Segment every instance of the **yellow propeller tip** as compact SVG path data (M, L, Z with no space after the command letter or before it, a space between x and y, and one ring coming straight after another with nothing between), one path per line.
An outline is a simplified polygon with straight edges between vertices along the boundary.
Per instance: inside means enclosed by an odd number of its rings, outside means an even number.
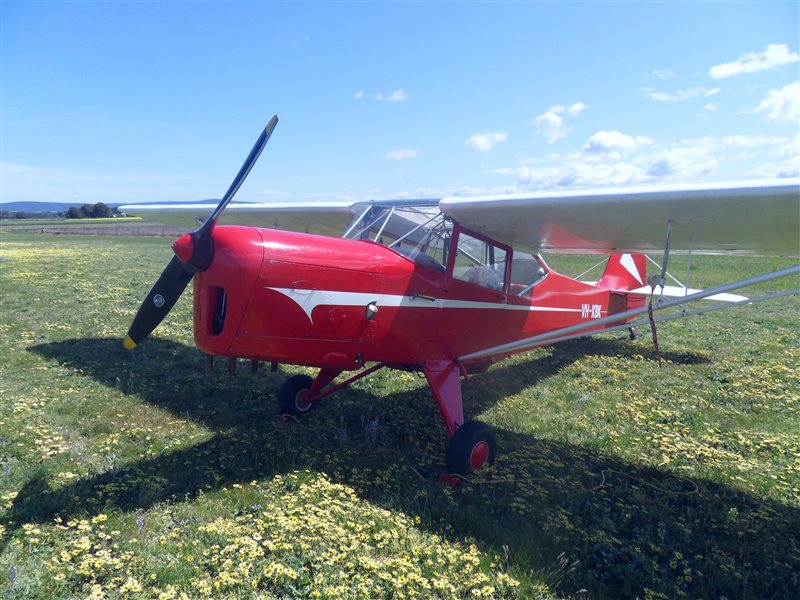
M124 347L128 350L133 350L137 345L137 343L133 341L131 337L127 335L123 342Z

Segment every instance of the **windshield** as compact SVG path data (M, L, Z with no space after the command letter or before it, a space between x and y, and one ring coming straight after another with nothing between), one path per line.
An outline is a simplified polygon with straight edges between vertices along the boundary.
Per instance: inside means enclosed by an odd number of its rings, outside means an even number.
M395 250L417 262L443 271L447 261L447 251L452 234L453 225L449 218L444 217L435 206L391 206L369 205L359 214L345 233L344 238L370 240L384 245Z
M422 265L445 272L454 229L454 222L438 210L438 201L410 201L398 203L394 201L383 205L379 202L365 203L345 233L344 238L371 240L393 249ZM462 232L459 238L457 254L454 263L454 277L496 289L502 289L504 285L504 266L507 259L506 252L500 247ZM546 276L547 269L540 257L514 251L510 280L512 294L523 295Z

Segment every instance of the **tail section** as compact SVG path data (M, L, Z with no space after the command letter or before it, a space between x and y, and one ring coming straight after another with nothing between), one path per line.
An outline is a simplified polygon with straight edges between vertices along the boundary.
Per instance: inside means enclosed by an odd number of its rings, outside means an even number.
M612 290L612 301L614 295L626 296L626 310L634 308L639 298L651 295L652 290L647 281L646 258L644 254L616 253L610 255L603 277L595 285L601 288ZM657 296L674 297L681 297L700 292L702 290L675 286L659 285L654 292ZM722 302L739 302L746 301L748 297L727 293L723 293L709 296L705 299ZM611 307L608 314L619 312Z
M627 291L636 290L647 285L647 275L646 258L644 254L616 253L610 256L603 275L596 285L600 287L617 291Z
M646 294L641 294L647 283L647 276L646 259L645 254L615 253L610 256L603 275L595 286L612 290L609 296L608 315L616 314L643 307L646 301ZM606 326L613 327L635 319L630 316L628 319L610 323Z

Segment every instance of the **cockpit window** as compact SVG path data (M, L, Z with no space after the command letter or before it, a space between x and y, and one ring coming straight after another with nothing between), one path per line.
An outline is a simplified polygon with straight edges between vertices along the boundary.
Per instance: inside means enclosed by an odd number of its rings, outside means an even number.
M452 276L456 279L500 292L506 292L507 263L511 256L510 248L493 242L477 233L459 227L457 232L453 221L438 210L438 201L411 201L400 203L383 204L376 202L367 203L344 234L344 238L369 240L382 244L397 251L420 265L443 273L452 266ZM519 275L521 281L528 285L534 276ZM534 271L540 266L537 262ZM530 261L536 261L528 255Z
M515 251L512 263L510 294L515 295L522 296L530 292L533 287L545 278L548 272L546 267L541 259L526 253Z
M459 234L456 254L454 259L453 274L454 278L494 290L503 292L505 285L506 261L509 254L504 248L474 236L462 230Z

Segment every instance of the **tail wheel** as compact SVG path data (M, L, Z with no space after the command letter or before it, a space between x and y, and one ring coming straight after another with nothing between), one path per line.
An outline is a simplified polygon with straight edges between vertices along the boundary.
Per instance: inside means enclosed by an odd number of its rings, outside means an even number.
M301 415L307 413L314 407L315 403L308 399L308 393L313 382L312 378L306 375L295 375L286 380L282 385L278 393L278 401L281 414Z
M496 451L496 443L494 434L488 425L479 421L469 421L459 428L450 440L446 455L446 464L449 472L457 475L468 476L475 471L494 462Z

